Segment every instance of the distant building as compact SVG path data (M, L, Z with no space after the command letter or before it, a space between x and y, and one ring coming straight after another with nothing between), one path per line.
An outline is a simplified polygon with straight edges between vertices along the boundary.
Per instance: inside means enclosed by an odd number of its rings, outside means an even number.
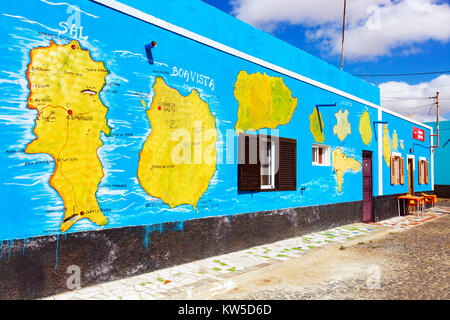
M439 147L434 149L434 173L435 175L434 186L437 197L450 198L450 121L439 121ZM428 122L426 124L433 128L433 129L436 134L436 122ZM436 137L434 139L435 143L436 143Z

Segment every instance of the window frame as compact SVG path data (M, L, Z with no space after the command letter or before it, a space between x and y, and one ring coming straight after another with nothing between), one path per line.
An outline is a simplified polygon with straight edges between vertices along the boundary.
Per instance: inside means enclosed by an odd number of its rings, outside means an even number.
M323 149L322 155L323 163L321 163L317 161L316 162L312 161L312 166L320 166L324 167L331 166L331 159L330 161L331 155L331 151L330 153L331 148L329 145L325 145L313 143L312 146L312 152L314 155L314 149L317 150L317 160L319 160L319 149Z
M269 191L276 189L277 183L277 173L275 169L276 165L279 160L279 158L278 160L279 154L277 154L277 147L272 141L271 136L262 135L258 135L258 139L264 139L263 143L270 143L270 172L271 170L270 175L264 174L263 173L263 166L266 165L261 163L261 166L260 171L261 169L260 178L261 179L260 186L260 190ZM267 185L263 184L263 176L271 176L272 178L272 183L271 185ZM256 142L259 144L260 142L261 141Z
M253 189L255 190L241 189L239 166L243 164L238 161L238 192L246 192L250 191L257 192L289 191L296 191L297 183L297 140L295 139L281 137L261 134L254 134L242 133L238 136L242 135L244 140L244 154L240 154L242 148L238 148L238 160L243 158L246 162L247 153L253 149L248 145L249 150L247 152L246 147L245 140L247 136L252 136L253 138L249 140L249 144L252 139L255 139L257 144L257 163L260 167L259 180L260 178L259 188ZM273 145L275 149L275 161L272 163L279 169L275 171L274 178L274 188L264 188L262 182L262 165L260 159L260 138L270 142L277 141L275 145L271 144L271 149ZM280 186L280 144L286 142L294 145L294 150L292 168L294 172L294 176L289 177L294 180L294 184L286 188Z

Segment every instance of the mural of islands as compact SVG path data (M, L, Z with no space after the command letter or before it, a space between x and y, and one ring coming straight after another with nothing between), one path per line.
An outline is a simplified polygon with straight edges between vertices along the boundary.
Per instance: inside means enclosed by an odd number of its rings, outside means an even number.
M0 82L2 87L0 102L1 191L0 240L25 239L38 236L132 226L144 226L183 221L202 218L362 200L362 150L373 152L373 172L378 174L378 143L381 138L384 162L382 172L387 176L392 152L405 152L413 147L410 135L411 122L383 113L382 118L390 124L382 126L382 136L377 137L373 122L378 120L378 110L316 86L176 34L87 0L60 2L26 0L1 2ZM242 133L272 135L296 140L296 190L271 192L239 192L237 175L238 135ZM309 55L298 53L303 60L292 59L288 50L276 50L276 60L285 67L377 104L378 92L369 84L349 76ZM328 159L321 165L312 165L312 145L329 146ZM253 47L255 56L274 62L274 52ZM391 187L383 177L384 194L400 193L399 186ZM418 156L429 157L429 150L414 146ZM229 41L246 52L250 43L234 43L234 38ZM379 179L373 178L374 195L378 195ZM150 14L161 15L161 7L154 5ZM333 107L316 109L316 104L337 104ZM193 26L206 30L200 21L192 21ZM254 31L251 27L242 33L249 38ZM173 9L174 22L181 19Z

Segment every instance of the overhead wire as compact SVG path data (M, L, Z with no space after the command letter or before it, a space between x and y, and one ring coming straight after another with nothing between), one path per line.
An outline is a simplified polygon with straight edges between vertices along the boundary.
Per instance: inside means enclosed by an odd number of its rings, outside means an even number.
M359 75L355 75L353 76L364 77L374 77L385 76L383 77L392 76L409 76L420 75L439 74L446 74L450 73L450 70L446 70L442 71L437 71L425 72L407 73L389 74L371 74Z

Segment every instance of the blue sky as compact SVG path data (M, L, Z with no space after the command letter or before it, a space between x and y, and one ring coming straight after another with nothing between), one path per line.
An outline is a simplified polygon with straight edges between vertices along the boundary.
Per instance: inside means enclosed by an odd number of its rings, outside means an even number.
M344 70L353 74L377 74L410 73L450 70L450 1L424 0L347 0L347 15ZM340 68L340 48L342 21L343 0L201 0L207 3L326 61ZM424 98L435 95L436 90L440 92L441 119L450 119L450 74L383 77L365 77L366 80L380 86L382 105L420 121L435 121L435 112L428 107L432 101Z

